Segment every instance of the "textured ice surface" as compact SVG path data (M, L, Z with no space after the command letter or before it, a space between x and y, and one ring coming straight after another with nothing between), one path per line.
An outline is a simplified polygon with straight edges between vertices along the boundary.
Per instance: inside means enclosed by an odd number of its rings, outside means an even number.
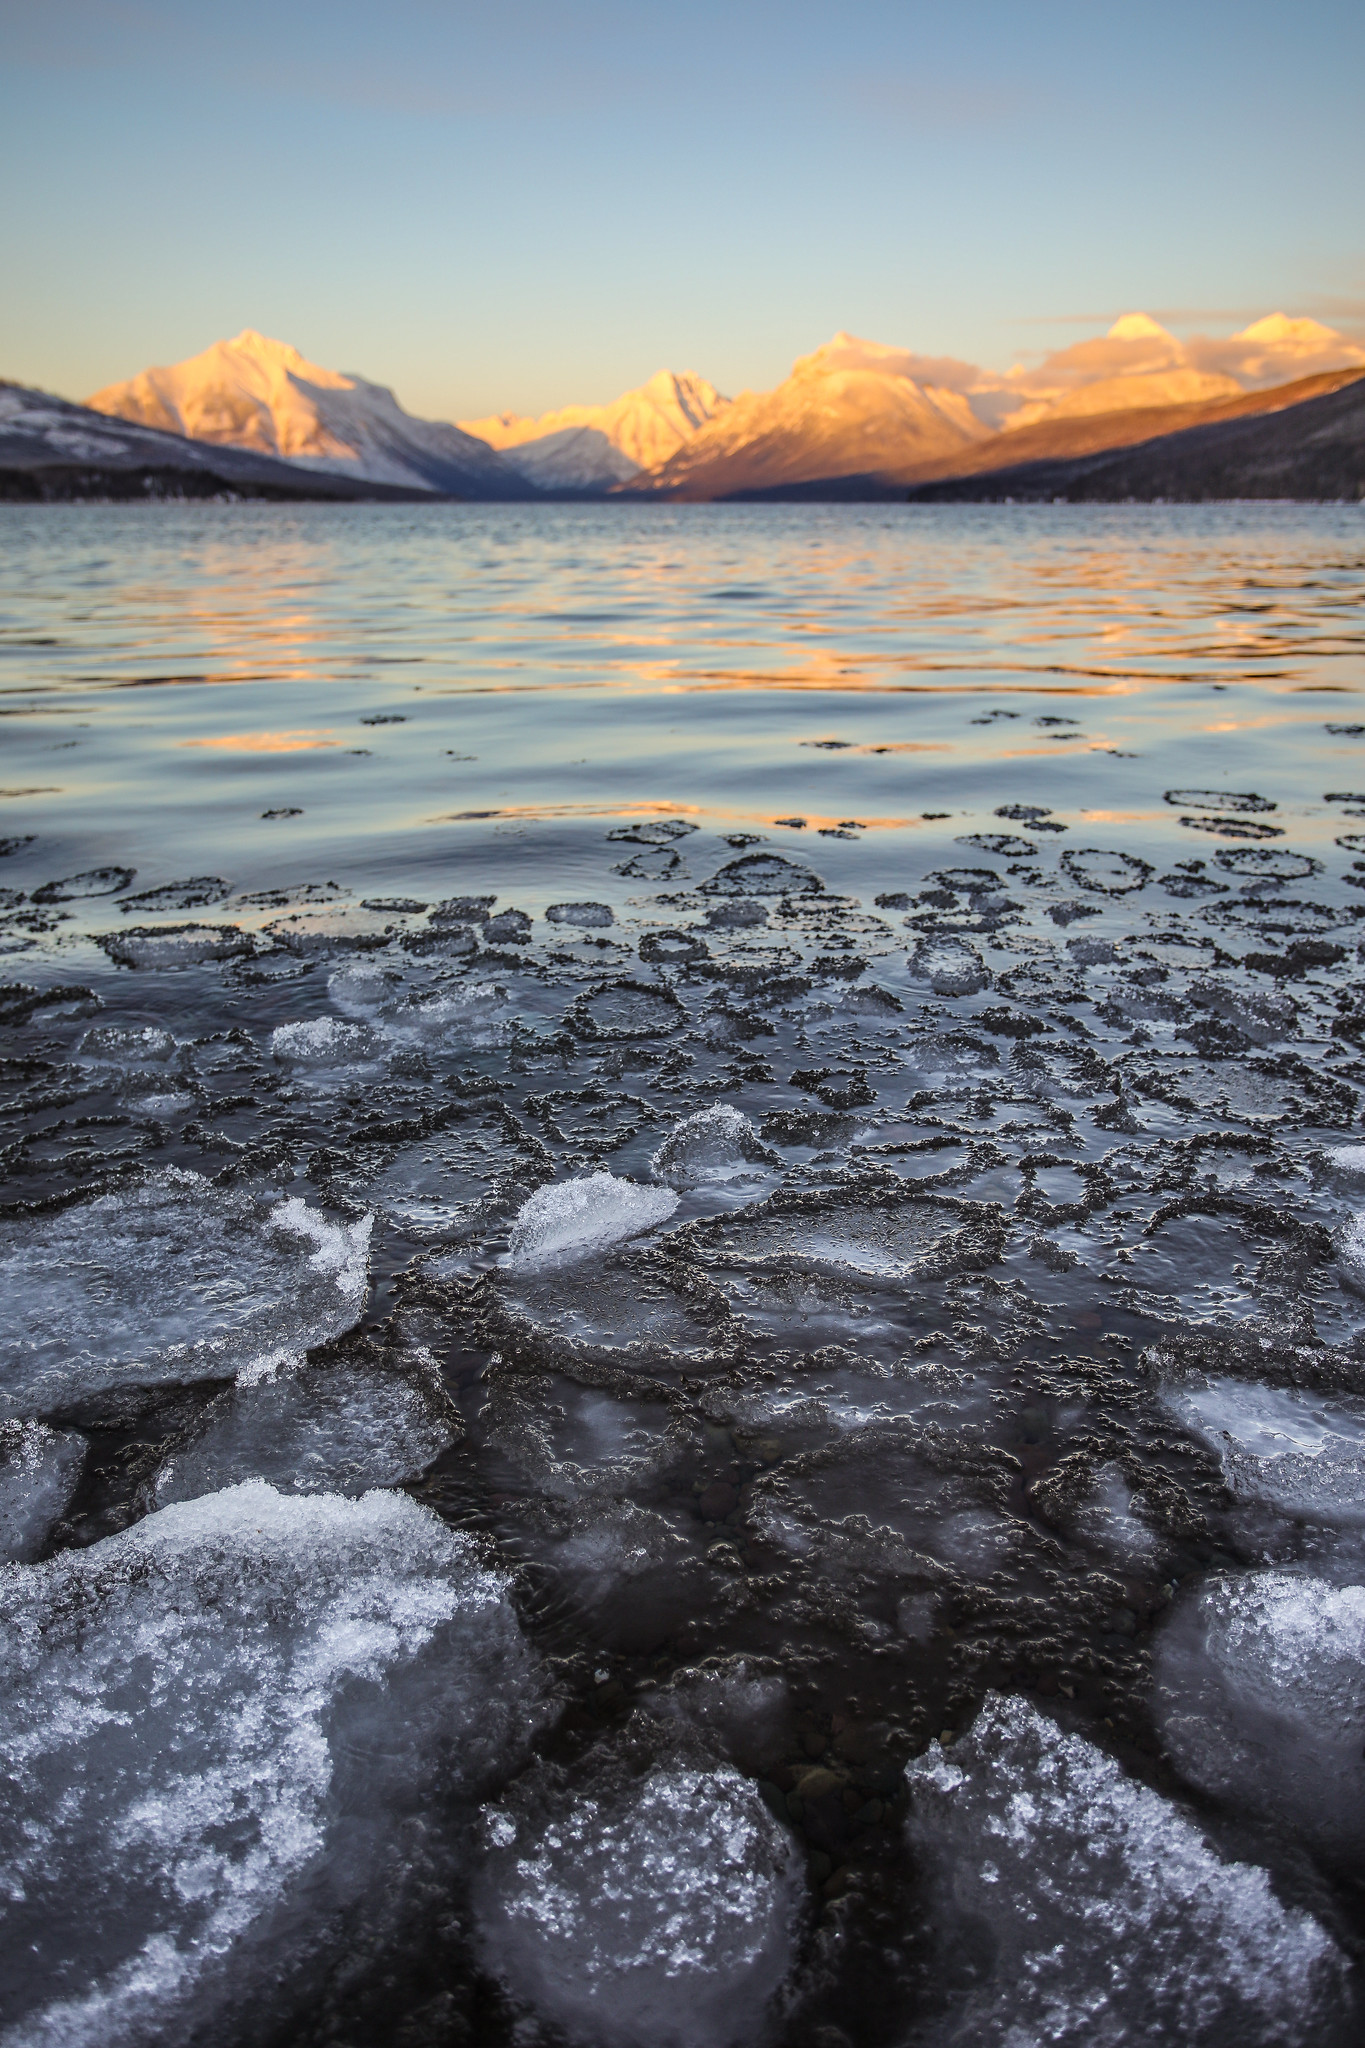
M1211 1580L1173 1613L1162 1634L1156 1661L1158 1715L1169 1752L1192 1782L1301 1834L1324 1855L1360 1869L1365 1824L1365 1585L1333 1585L1298 1571L1271 1571Z
M196 1173L174 1168L151 1175L141 1184L45 1215L0 1224L0 1414L48 1414L117 1387L228 1377L278 1349L303 1350L351 1327L361 1312L366 1290L370 1219L348 1225L291 1197L216 1186Z
M1165 1403L1184 1425L1219 1453L1227 1486L1240 1497L1266 1500L1292 1514L1337 1523L1365 1522L1365 1405L1218 1376L1202 1384L1178 1385L1165 1391Z
M652 1157L651 1169L656 1178L681 1188L756 1177L755 1168L776 1163L776 1156L761 1140L750 1119L731 1105L719 1104L685 1118L670 1133Z
M28 1562L39 1554L53 1527L67 1509L78 1485L86 1453L86 1440L77 1433L57 1431L37 1422L0 1421L0 1560Z
M157 1507L211 1493L252 1477L266 1479L283 1492L357 1494L418 1476L458 1435L458 1421L443 1395L434 1361L413 1359L407 1372L351 1359L313 1366L296 1359L282 1360L275 1370L233 1385L215 1398L162 1464L152 1489Z
M1134 1510L1134 1492L1117 1464L1110 1464L1096 1472L1092 1489L1075 1516L1076 1533L1116 1561L1135 1571L1153 1567L1160 1559L1165 1548L1156 1533Z
M540 1188L523 1204L514 1221L509 1242L509 1262L513 1267L533 1268L572 1261L649 1230L673 1214L679 1198L669 1190L644 1187L601 1171L585 1177Z
M1337 1264L1343 1279L1359 1293L1365 1293L1365 1215L1354 1215L1342 1226L1337 1236Z
M1109 1756L1078 1735L1069 1735L1018 1698L991 1695L967 1736L948 1752L934 1745L907 1768L910 1841L924 1871L931 1912L948 1953L965 1948L975 1957L975 1973L930 2039L957 2048L1028 2048L1044 2043L1073 2048L1151 2048L1155 2043L1289 2047L1336 2038L1343 2015L1343 1960L1325 1930L1309 1915L1280 1904L1263 1869L1220 1859L1191 1818L1153 1791L1129 1779Z
M544 1765L531 1772L500 1805L485 1811L483 1861L476 1879L475 1904L485 1961L515 1999L586 2048L752 2048L765 2037L770 2006L793 1964L804 1890L798 1846L771 1816L752 1784L727 1765L668 1762L635 1776L625 1761L598 1755L573 1787Z
M195 2039L250 2040L335 1949L386 1930L424 1858L421 1815L450 1790L476 1793L517 1757L537 1710L540 1684L499 1578L480 1566L470 1543L402 1494L287 1499L258 1482L156 1514L121 1535L0 1577L0 1745L3 1749L3 2000L12 2048L94 2048Z

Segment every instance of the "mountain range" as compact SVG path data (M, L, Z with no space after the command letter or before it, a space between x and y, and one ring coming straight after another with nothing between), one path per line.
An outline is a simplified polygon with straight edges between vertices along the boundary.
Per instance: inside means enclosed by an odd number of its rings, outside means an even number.
M696 373L664 370L608 405L573 405L533 418L507 413L449 424L408 415L388 387L313 364L293 348L249 329L190 358L102 388L84 406L0 384L0 496L126 495L223 490L269 495L521 499L548 495L713 499L1019 495L989 481L1032 471L1024 495L1044 494L1043 465L1090 464L1050 494L1102 493L1094 457L1206 428L1229 431L1250 460L1260 419L1277 416L1276 446L1292 443L1301 411L1365 376L1365 349L1317 321L1272 314L1229 336L1178 339L1153 318L1134 312L1099 335L1000 374L951 357L931 357L840 333L797 363L775 390L725 397ZM1365 495L1346 421L1355 399L1304 424L1314 453L1277 471L1298 480L1293 495Z

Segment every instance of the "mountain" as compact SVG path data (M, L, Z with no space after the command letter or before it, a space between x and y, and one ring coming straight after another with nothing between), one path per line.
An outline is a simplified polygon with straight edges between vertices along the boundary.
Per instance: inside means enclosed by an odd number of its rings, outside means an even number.
M1004 423L1014 433L1043 420L1213 401L1284 384L1297 378L1349 366L1365 366L1365 350L1319 322L1273 314L1228 337L1193 336L1184 343L1145 313L1130 313L1117 320L1105 334L1051 354L1035 370L1017 366L1005 378L1021 402Z
M431 492L367 482L362 478L315 473L291 463L249 451L186 440L183 436L137 426L31 388L0 381L0 502L236 497L296 500L409 500L433 497Z
M448 423L420 421L405 412L389 389L359 377L321 369L287 345L246 329L232 340L217 342L197 356L168 367L154 368L93 394L87 404L98 412L199 442L253 451L319 472L453 497L502 498L527 496L526 482L486 444Z
M603 406L571 405L535 418L506 414L459 422L464 431L484 441L537 487L561 490L603 489L664 463L729 403L708 381L690 372L660 371L642 386Z
M1234 499L1365 500L1365 368L1353 367L1313 376L1209 406L1132 411L1080 420L1050 420L995 439L989 450L974 451L973 474L959 469L909 489L910 502L1142 501L1193 502Z
M991 432L991 422L973 409L973 394L982 377L972 366L922 358L839 332L831 342L795 363L790 377L770 393L745 392L707 422L661 466L645 471L617 488L687 499L714 499L773 493L849 477L874 477L963 449ZM1000 381L984 380L989 388L980 394L989 401ZM922 380L926 362L939 381Z

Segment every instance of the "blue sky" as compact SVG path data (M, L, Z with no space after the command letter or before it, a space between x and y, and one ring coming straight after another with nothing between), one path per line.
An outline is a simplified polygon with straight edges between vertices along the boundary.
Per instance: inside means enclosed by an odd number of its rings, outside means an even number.
M1002 368L1140 306L1179 329L1225 330L1273 309L1312 314L1365 338L1365 7L1340 4L1083 5L755 4L439 4L434 0L201 6L193 0L0 0L1 373L75 396L253 325L317 360L392 384L412 411L442 418L607 399L664 365L706 373L726 392L769 386L836 329Z

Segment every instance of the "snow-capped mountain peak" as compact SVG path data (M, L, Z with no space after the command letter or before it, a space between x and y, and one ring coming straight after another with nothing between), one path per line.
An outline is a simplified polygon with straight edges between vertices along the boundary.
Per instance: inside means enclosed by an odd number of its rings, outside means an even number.
M448 423L423 421L406 414L391 390L357 375L328 370L308 360L295 347L246 329L178 364L150 369L94 394L86 402L93 410L196 440L258 451L312 468L454 496L508 496L524 494L523 482L486 444Z

